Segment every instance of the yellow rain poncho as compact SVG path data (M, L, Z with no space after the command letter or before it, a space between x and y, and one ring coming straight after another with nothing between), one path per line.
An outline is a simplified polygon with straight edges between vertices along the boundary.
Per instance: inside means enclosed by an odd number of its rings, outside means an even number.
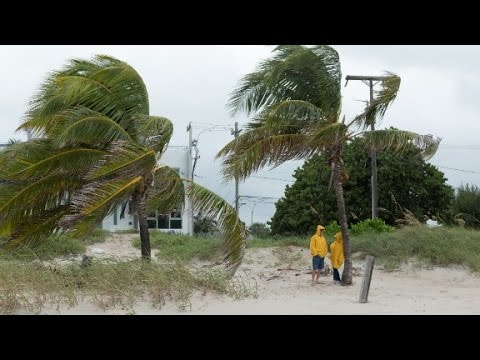
M328 251L328 248L327 243L325 237L321 235L321 230L324 230L324 228L321 224L317 226L316 234L311 237L310 244L310 248L311 254L312 256L316 256L325 257Z
M331 253L329 257L331 261L332 265L333 268L338 269L341 267L344 261L343 239L342 233L340 232L339 232L335 234L336 239L330 246L330 251Z

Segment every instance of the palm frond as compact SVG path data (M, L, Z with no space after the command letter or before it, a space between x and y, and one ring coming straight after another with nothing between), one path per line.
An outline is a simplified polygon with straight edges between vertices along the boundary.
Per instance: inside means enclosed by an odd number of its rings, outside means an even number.
M85 181L72 177L64 177L53 174L35 181L26 181L19 183L0 185L0 217L4 219L0 224L1 233L9 228L17 226L32 216L44 210L49 210L68 203L68 194L72 194L82 186Z
M277 166L288 160L300 159L311 156L315 153L315 149L308 146L309 140L307 136L303 133L295 134L285 134L277 135L268 133L270 131L263 128L247 131L221 149L216 158L223 158L223 167L222 171L225 178L230 179L236 177L240 179L244 179L254 172L266 166Z
M220 230L223 236L224 264L229 275L233 276L240 265L245 251L246 241L245 227L236 214L235 209L219 196L207 189L195 183L189 182L186 191L186 195L191 201L193 211L202 214L206 217L218 220Z
M112 119L100 113L83 108L77 108L64 112L64 116L68 118L63 128L59 128L59 132L55 137L55 144L60 147L66 146L87 145L100 148L114 141L124 140L125 141L132 141L130 135L117 123Z
M394 101L398 93L401 81L400 77L390 72L385 73L386 79L381 81L381 88L379 91L375 91L374 101L366 107L364 111L353 119L349 126L351 125L363 130L375 122L382 119L387 109Z
M412 147L415 147L426 160L430 159L437 151L441 140L440 138L435 138L431 135L420 135L413 132L405 131L394 129L388 129L384 130L369 131L362 133L359 137L360 140L367 148L379 151L379 150L391 149L399 153Z
M100 220L113 210L114 207L122 203L122 201L126 200L135 189L143 184L144 178L140 176L133 178L116 178L112 180L106 180L89 183L84 186L71 197L71 207L73 213L62 218L59 224L62 228L70 228L76 223L82 222L89 223Z
M51 127L53 117L63 111L80 105L113 119L129 133L136 130L132 121L134 113L148 114L148 96L144 82L137 72L129 65L112 57L104 56L96 56L91 61L79 60L73 60L61 71L51 73L47 80L43 83L39 92L31 101L27 116L20 128L39 133L48 133Z
M348 132L348 127L344 124L339 122L336 122L323 125L313 126L309 128L308 137L308 146L313 149L316 149L315 152L320 153L324 151L324 149L328 148L335 144L341 144L345 143L348 139L350 135Z
M1 172L1 178L11 180L24 180L33 179L49 175L54 173L60 175L68 175L81 174L88 170L99 161L104 152L96 149L76 148L67 148L45 154L34 154L30 153L24 157L18 155L8 168ZM45 157L38 159L38 155Z
M185 188L184 183L185 179L181 178L177 172L172 168L162 164L154 169L154 175L153 186L148 190L147 199L147 208L157 210L163 213L170 212L174 207L183 208L185 201Z
M284 46L275 48L273 57L261 63L255 72L246 75L240 82L239 86L231 95L228 105L234 114L239 111L243 111L249 114L276 103L287 100L301 100L309 102L322 109L332 117L337 116L341 103L340 86L341 76L340 64L337 51L328 46L319 46L312 48L301 46Z
M93 180L103 177L111 176L122 177L128 177L142 175L149 173L152 171L156 163L156 159L155 152L152 150L131 142L118 141L112 143L109 147L106 153L100 161L93 167L91 172L87 176L88 179Z
M0 151L0 180L6 180L10 174L15 173L43 158L48 157L53 149L51 140L45 139L35 139L30 141L17 143L11 145Z
M57 221L68 212L68 207L66 204L55 209L47 210L42 210L41 212L30 217L12 229L8 235L7 240L3 247L10 249L25 245L31 246L35 246L45 241L53 235L59 235L63 232L57 225Z
M326 122L330 120L320 108L306 101L298 100L287 100L270 106L263 111L252 121L247 126L248 128L255 129L266 125L270 127L282 127L281 129L282 133L297 133L312 125Z
M157 152L164 152L170 140L173 133L173 125L171 121L165 117L151 116L143 116L140 114L136 117L137 121L139 143L143 144Z

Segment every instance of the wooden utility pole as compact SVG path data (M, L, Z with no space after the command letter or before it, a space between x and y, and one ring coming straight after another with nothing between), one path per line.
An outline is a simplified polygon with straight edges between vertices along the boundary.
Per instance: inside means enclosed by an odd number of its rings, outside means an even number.
M372 174L371 177L371 188L372 210L372 219L378 218L378 190L377 167L377 163L376 152L374 149L370 149ZM369 86L370 90L370 99L369 106L373 101L373 91L374 81L379 82L388 79L388 77L382 76L363 76L347 75L346 78L347 84L349 80L360 80L364 83ZM375 131L375 119L370 119L370 123L371 131Z
M192 157L193 137L192 131L193 133L192 125L191 121L187 127L187 130L189 133L188 156L187 161L187 168L188 166L187 175L188 179L192 181L192 183L194 179L193 176ZM187 226L189 235L193 236L194 221L193 220L193 205L192 201L189 201L190 203L188 207L188 224Z

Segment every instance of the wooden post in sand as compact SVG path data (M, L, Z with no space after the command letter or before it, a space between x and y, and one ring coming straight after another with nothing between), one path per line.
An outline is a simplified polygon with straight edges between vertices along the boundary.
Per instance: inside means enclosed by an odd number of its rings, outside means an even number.
M374 257L369 255L367 257L366 255L365 273L363 279L359 302L362 303L366 303L368 299L368 295L370 286L374 263Z

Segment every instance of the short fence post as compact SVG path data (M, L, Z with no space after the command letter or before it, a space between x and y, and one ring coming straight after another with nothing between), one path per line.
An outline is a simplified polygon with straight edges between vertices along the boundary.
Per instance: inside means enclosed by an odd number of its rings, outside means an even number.
M366 258L365 271L363 279L359 302L362 303L366 303L368 299L368 296L371 280L374 264L374 257L369 255Z

